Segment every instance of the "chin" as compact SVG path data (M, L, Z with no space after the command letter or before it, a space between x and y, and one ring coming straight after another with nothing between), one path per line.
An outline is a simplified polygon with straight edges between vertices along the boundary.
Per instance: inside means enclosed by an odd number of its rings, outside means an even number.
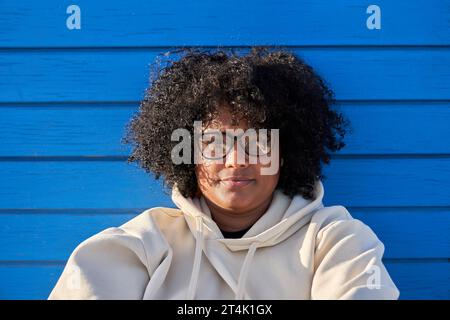
M239 211L244 211L248 210L249 206L250 208L252 203L251 199L242 197L242 196L237 195L236 197L231 196L232 198L231 200L229 196L227 199L223 199L222 204L221 202L221 207L225 209L238 212Z
M248 211L249 209L245 206L235 206L232 205L228 206L224 206L225 209L230 211L231 212L235 214L239 214L239 213Z

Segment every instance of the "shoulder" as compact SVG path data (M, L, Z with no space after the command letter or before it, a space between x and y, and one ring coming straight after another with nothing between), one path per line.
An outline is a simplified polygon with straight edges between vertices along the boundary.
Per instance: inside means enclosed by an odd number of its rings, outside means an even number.
M324 246L328 247L339 242L340 240L345 239L357 244L366 244L377 245L383 248L383 245L371 228L361 220L353 218L347 208L341 205L336 205L332 206L324 207L316 211L311 220L311 222L316 228L316 244L318 248L324 247Z
M141 298L151 274L155 271L170 249L161 230L170 226L175 220L180 218L180 213L173 209L157 207L145 211L120 226L107 228L80 243L70 255L64 270L50 296L49 299L69 299L102 298L106 299L125 298ZM75 278L76 286L72 285Z
M132 234L141 237L145 234L154 234L158 231L164 232L162 231L173 228L175 223L176 225L180 220L184 220L183 213L179 209L164 207L156 207L145 210L141 213L120 226L119 228L130 234Z
M150 269L154 269L159 262L159 257L163 257L168 247L167 239L163 230L170 229L178 219L183 218L181 211L176 209L160 207L155 207L144 211L126 222L120 226L107 228L85 240L79 244L72 254L73 258L88 256L92 259L105 259L105 256L114 257L121 259L125 258L138 261Z
M311 293L313 299L395 299L399 298L399 292L389 275L383 263L384 246L370 227L360 220L353 218L347 209L343 206L332 206L319 209L311 219L311 225L315 226L314 261L314 275Z

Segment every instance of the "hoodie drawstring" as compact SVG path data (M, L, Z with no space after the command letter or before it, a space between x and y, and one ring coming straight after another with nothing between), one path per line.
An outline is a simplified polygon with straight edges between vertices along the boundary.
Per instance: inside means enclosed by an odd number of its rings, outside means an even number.
M195 292L197 287L200 268L201 261L203 250L203 222L201 216L195 216L196 226L196 244L195 251L193 268L187 294L187 299L190 300L194 299Z
M255 242L250 245L247 254L244 260L239 276L237 288L235 295L235 300L241 300L243 299L245 286L246 281L249 270L250 264L258 245L258 242Z
M203 253L203 221L201 216L195 216L196 228L196 232L195 234L196 242L193 267L188 289L187 300L194 300L195 294L197 288L200 269L202 255ZM240 271L235 297L236 300L241 300L243 299L246 280L248 275L250 265L255 253L259 243L255 242L250 245L247 253Z

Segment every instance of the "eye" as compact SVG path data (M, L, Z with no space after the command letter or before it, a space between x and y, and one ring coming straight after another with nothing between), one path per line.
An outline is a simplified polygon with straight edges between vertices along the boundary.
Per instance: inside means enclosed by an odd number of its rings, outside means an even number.
M212 160L223 158L224 139L220 131L211 131L209 132L204 132L202 139L202 151L203 157Z
M261 154L265 154L269 153L271 149L270 146L270 142L269 142L265 144L259 144L258 147L260 151Z
M258 141L258 148L261 154L266 154L270 152L271 148L271 138L269 134L268 136L264 136L260 139Z
M204 132L203 135L202 139L202 143L205 145L208 145L212 143L219 143L221 142L219 138L220 137L220 133L214 132Z

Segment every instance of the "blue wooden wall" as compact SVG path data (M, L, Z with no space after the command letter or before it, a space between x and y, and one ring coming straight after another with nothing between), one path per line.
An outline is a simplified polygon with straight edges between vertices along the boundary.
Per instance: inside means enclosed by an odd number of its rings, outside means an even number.
M332 165L325 168L325 205L340 204L346 206L352 214L372 227L386 246L385 263L401 292L401 299L449 299L450 293L450 0L305 1L293 0L166 1L161 0L33 1L0 0L0 299L43 299L47 297L71 252L81 241L107 227L118 226L146 208L157 206L173 206L168 195L161 193L161 183L153 180L135 166L125 164L129 148L120 144L126 122L137 109L148 81L148 66L158 53L180 46L236 46L244 50L251 45L287 45L317 69L335 91L341 109L351 120L354 130L347 140L349 145L333 157ZM373 3L381 8L381 29L368 30L366 8ZM81 10L81 30L66 28L67 7L75 3Z

